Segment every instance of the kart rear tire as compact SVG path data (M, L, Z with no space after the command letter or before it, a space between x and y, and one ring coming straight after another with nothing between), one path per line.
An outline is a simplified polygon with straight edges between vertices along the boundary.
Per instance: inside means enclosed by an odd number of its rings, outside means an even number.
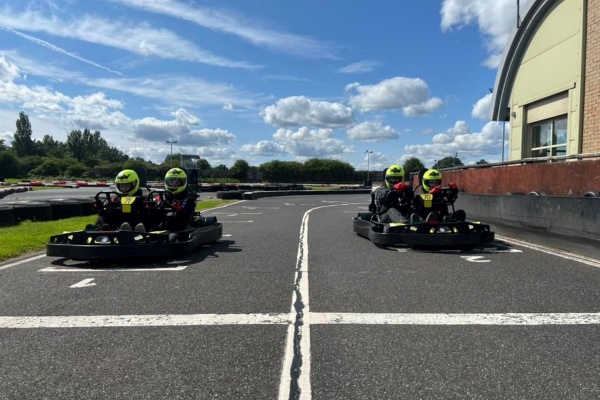
M169 236L169 243L174 243L179 241L179 235L176 233L170 233Z

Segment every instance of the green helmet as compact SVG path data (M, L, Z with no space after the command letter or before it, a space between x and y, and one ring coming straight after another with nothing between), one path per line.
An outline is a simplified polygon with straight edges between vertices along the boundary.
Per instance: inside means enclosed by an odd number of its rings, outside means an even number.
M173 168L166 172L165 179L165 189L173 194L177 194L183 192L187 187L187 176L184 170L180 168Z
M135 171L130 169L120 171L115 180L116 191L123 195L130 196L134 195L140 187L140 181L138 175Z
M442 184L442 174L438 170L434 169L429 169L424 173L423 177L422 186L425 191L429 192L433 188L437 186Z
M387 168L385 175L385 183L386 187L390 187L397 183L402 182L404 178L404 171L401 165L392 165Z

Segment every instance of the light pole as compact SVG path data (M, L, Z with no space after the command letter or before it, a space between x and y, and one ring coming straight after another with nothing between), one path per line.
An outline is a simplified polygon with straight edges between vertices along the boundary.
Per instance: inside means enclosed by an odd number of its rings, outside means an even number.
M365 152L363 153L367 154L367 174L366 185L364 186L370 186L369 171L370 173L370 154L374 152L373 151L365 150Z
M170 144L171 148L171 155L170 159L171 169L173 166L173 144L177 144L177 142L176 140L172 140L170 141L166 141L167 144Z

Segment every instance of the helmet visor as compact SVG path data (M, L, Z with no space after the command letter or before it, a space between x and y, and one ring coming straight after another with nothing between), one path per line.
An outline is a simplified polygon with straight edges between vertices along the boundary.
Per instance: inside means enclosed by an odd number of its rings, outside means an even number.
M389 185L393 185L401 182L402 180L402 178L401 177L393 176L388 176L387 178L386 176L386 181L387 181Z
M127 193L131 191L134 187L134 182L126 182L124 183L117 183L116 186L117 190L122 193Z
M176 188L184 186L186 183L186 179L177 177L169 177L165 179L165 185L170 188Z
M426 180L425 183L427 186L432 188L436 186L441 185L442 182L441 179L429 179L431 180Z

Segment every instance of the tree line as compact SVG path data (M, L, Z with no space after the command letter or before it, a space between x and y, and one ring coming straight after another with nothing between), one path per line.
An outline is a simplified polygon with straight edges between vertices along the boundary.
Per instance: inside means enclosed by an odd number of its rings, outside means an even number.
M10 147L0 138L0 176L6 178L25 178L34 179L51 178L74 179L114 179L120 170L127 168L146 168L148 180L161 180L169 168L180 166L180 153L167 155L162 163L157 163L138 157L132 158L115 147L110 146L98 130L93 132L89 129L73 130L67 134L66 142L61 142L46 134L41 140L32 139L33 132L29 117L25 112L21 111L16 122L16 129ZM221 164L213 167L206 159L198 159L197 164L200 181L212 181L287 182L291 183L306 182L338 183L345 182L361 182L366 180L366 171L358 171L349 163L337 160L313 158L305 162L272 160L257 166L250 166L246 160L236 160L232 167ZM411 157L403 164L407 180L410 173L418 171L425 166L417 157ZM457 157L446 157L436 162L433 168L442 168L463 165Z

